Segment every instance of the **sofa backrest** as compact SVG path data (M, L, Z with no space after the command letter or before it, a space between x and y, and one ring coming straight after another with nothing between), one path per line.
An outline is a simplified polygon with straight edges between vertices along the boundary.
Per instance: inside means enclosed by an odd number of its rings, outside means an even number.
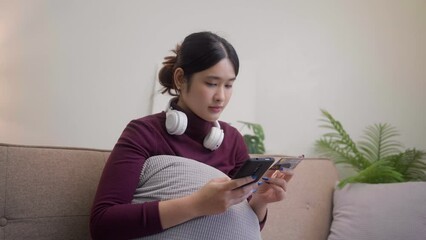
M105 150L74 148L23 146L0 143L0 240L23 239L74 239L79 240L90 239L89 228L89 220L90 210L97 186L102 170L110 152ZM328 159L306 159L299 164L295 171L295 175L288 186L287 200L269 205L268 220L262 232L263 240L282 239L300 239L309 240L326 239L330 228L332 209L332 200L333 188L338 178L334 165Z
M90 239L88 223L90 210L96 189L101 173L109 152L100 150L50 147L36 147L0 144L0 240L19 239Z

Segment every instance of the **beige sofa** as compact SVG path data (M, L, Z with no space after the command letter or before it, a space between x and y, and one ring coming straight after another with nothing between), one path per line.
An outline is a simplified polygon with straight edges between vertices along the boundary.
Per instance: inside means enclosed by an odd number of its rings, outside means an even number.
M110 151L93 149L27 146L0 144L0 240L21 239L90 239L88 224L90 209L99 178L105 162ZM287 200L270 205L267 224L261 233L264 240L273 239L326 239L329 232L332 215L332 208L333 188L337 178L337 171L331 162L325 159L306 159L297 168L294 177L289 185Z

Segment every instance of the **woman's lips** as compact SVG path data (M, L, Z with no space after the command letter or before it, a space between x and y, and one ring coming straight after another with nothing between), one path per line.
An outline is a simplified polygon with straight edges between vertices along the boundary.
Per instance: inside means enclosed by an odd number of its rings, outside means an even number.
M210 111L216 113L218 113L222 111L223 107L217 106L218 107L214 106L216 107L209 107Z

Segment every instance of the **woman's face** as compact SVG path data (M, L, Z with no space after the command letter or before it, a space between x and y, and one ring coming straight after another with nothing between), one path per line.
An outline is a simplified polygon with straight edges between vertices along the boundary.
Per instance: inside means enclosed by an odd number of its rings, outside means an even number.
M192 75L191 84L188 90L188 86L187 81L183 81L180 91L180 96L177 105L184 109L192 111L195 114L204 120L212 122L218 120L222 112L227 105L231 97L233 84L236 78L233 66L229 59L225 58L215 65L205 70Z

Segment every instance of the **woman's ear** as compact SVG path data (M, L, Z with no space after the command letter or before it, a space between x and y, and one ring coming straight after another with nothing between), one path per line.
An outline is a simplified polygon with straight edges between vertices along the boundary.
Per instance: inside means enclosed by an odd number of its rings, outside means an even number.
M173 75L174 79L173 78L174 82L174 83L178 91L179 90L182 88L182 87L184 83L184 72L182 68L177 68L174 72L174 77Z

